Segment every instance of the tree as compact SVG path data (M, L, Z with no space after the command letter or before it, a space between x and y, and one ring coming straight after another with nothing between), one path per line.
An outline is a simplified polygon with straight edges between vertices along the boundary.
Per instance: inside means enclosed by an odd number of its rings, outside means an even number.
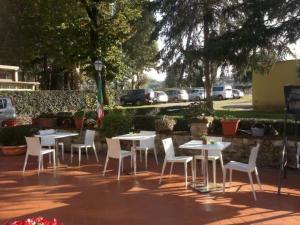
M182 70L179 77L179 83L183 76L186 66L193 62L195 62L202 65L203 74L205 78L206 95L210 103L210 107L213 108L211 96L212 83L219 66L225 63L234 66L240 70L259 67L263 60L263 65L267 64L278 58L282 57L289 52L287 45L296 42L300 34L300 0L249 0L245 1L209 0L177 0L173 1L163 0L152 3L162 17L157 23L157 30L155 34L163 36L165 41L165 46L161 53L164 68L168 67L174 63L180 62L182 66Z

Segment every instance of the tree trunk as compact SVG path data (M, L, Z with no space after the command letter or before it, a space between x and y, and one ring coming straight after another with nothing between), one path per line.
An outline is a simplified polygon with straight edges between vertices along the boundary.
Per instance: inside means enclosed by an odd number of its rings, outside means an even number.
M212 84L211 67L211 63L207 54L207 50L210 33L209 27L210 25L210 17L209 2L206 2L205 0L204 9L203 22L204 42L204 51L205 53L204 58L203 62L204 60L204 72L205 82L206 98L208 102L208 106L210 110L213 110L212 88Z

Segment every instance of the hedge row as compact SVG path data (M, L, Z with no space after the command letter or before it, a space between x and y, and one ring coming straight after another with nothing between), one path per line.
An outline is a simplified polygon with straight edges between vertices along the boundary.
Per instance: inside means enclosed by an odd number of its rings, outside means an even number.
M16 104L16 110L18 115L22 114L25 115L32 115L51 112L52 113L67 111L90 110L96 110L96 93L89 91L52 91L36 91L32 92L18 91L10 91L0 92L0 97L8 96L13 98Z
M134 128L140 130L155 130L154 121L161 117L155 116L145 116L137 115L133 117ZM277 135L282 135L284 128L284 122L276 120L259 120L259 123L265 125L265 135L274 136L274 130L278 132ZM257 119L252 119L241 119L239 126L239 132L237 133L243 134L250 131L252 126L257 123ZM190 129L189 125L190 123L188 119L182 118L175 118L176 122L174 129L174 131L189 131ZM222 134L222 128L220 119L216 118L213 122L208 131L212 134ZM294 122L287 122L287 135L292 136L296 134L296 128ZM298 132L298 136L300 133L300 123L297 126Z

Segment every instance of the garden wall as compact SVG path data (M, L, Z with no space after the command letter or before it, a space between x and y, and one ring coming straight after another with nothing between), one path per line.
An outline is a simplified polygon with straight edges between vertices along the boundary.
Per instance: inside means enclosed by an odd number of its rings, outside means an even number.
M50 91L36 91L32 92L22 91L1 91L0 96L8 96L13 98L16 104L16 110L18 115L31 115L50 112L53 113L68 111L89 110L96 110L96 96L95 92L87 91L58 91L52 90Z

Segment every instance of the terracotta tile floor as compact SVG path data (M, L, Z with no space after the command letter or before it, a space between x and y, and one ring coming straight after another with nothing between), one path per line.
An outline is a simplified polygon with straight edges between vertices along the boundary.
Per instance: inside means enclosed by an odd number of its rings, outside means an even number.
M35 170L37 166L36 159L31 158L25 176L22 176L21 170L25 156L11 157L0 156L0 225L7 221L41 215L48 218L57 218L66 225L76 224L82 225L183 225L214 224L218 225L227 224L270 224L276 225L283 224L300 224L300 176L294 173L289 173L289 178L285 181L282 196L276 195L277 170L260 170L264 191L258 193L258 201L254 202L246 174L234 173L232 187L227 189L226 195L220 193L201 194L183 186L183 165L175 165L175 175L165 177L162 184L158 184L159 175L162 163L158 167L151 158L148 173L139 173L136 177L132 175L122 174L120 182L116 181L116 172L117 164L113 161L109 164L107 176L103 177L101 173L104 162L104 155L101 155L100 164L96 164L94 158L90 157L89 162L84 158L83 165L78 169L76 162L68 168L60 168L55 172L49 168L38 176ZM130 170L129 162L125 163L125 169Z

